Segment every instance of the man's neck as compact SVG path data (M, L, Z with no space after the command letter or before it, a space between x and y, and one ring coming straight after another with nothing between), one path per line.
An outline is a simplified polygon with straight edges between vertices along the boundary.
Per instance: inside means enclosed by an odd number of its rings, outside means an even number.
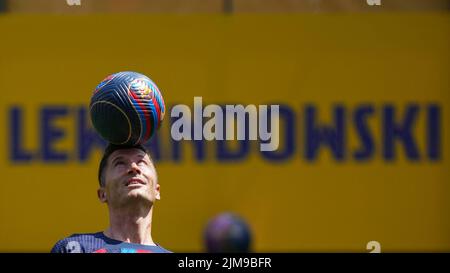
M108 237L119 241L147 245L155 245L152 239L151 232L152 215L153 205L151 208L139 209L131 208L111 209L109 210L110 222L110 227L103 233Z

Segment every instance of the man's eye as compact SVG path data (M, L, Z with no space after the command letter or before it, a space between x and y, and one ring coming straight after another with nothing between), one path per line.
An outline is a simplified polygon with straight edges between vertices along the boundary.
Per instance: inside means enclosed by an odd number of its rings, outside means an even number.
M145 160L141 160L137 163L143 165L147 165L147 162Z
M113 165L116 166L122 165L125 163L122 161L118 161Z

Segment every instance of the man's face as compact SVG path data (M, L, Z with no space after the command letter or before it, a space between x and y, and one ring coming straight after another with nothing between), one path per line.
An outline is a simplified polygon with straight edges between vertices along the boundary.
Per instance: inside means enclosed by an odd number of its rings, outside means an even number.
M142 202L150 204L160 199L159 185L157 182L156 170L148 155L140 149L130 148L132 149L123 149L114 151L109 157L104 173L104 185L99 192L100 201L107 202L109 206L116 207L123 207L133 203Z

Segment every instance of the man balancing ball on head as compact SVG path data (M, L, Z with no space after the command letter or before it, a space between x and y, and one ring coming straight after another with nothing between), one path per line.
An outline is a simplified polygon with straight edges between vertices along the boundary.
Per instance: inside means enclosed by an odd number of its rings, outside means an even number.
M125 253L148 252L169 252L154 242L151 233L153 208L156 200L160 200L160 188L155 167L150 154L142 145L149 140L159 128L164 117L165 107L162 95L155 83L145 75L136 72L126 71L108 75L94 90L90 103L90 115L92 123L98 134L109 143L100 162L98 178L100 185L98 192L98 197L100 201L107 204L109 213L109 226L105 231L89 234L75 234L57 242L51 252L114 252Z
M76 253L85 252L108 253L142 253L146 252L161 253L170 252L154 242L151 233L153 208L156 200L160 200L160 187L158 183L156 170L151 157L147 150L140 145L130 147L110 144L106 149L100 163L98 176L100 187L98 191L98 197L100 201L107 204L109 213L109 226L105 231L89 234L75 234L57 242L51 251L55 253Z

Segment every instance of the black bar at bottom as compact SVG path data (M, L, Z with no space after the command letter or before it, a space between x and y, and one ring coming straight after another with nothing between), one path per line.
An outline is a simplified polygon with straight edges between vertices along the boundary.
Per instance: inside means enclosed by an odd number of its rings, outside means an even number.
M360 272L365 272L367 268L373 271L383 272L388 269L390 271L398 268L403 272L409 268L416 270L422 266L427 269L431 266L447 265L450 257L448 253L425 254L413 253L409 254L391 253L372 254L368 253L353 254L347 253L338 254L300 253L263 253L241 254L215 254L193 253L151 254L39 254L22 254L2 253L0 257L0 261L3 267L8 268L9 264L19 273L22 267L28 267L35 272L40 272L41 268L45 273L49 269L53 269L74 272L92 272L110 270L124 269L128 272L159 272L163 271L176 272L321 272L325 270L335 272L339 270L354 270Z

